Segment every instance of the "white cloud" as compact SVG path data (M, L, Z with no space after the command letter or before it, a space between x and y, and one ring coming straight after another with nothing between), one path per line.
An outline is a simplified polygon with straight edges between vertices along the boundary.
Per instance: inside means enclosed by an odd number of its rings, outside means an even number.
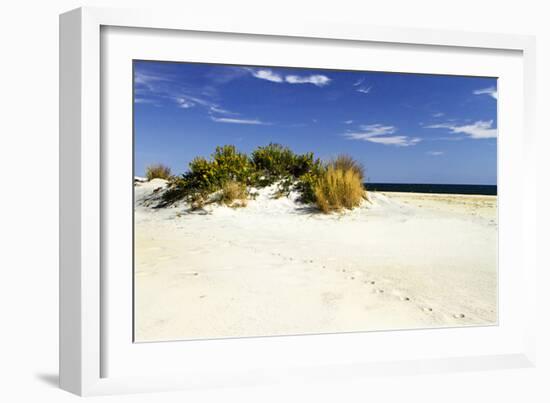
M252 75L257 78L269 81L278 83L282 83L284 81L283 80L282 76L270 70L266 69L263 69L259 70L252 70Z
M343 122L348 125L353 123L355 121L353 120L347 120Z
M473 91L474 96L475 95L489 95L495 99L499 98L498 97L496 87L490 87L486 88L480 89Z
M392 135L397 132L397 128L393 126L387 126L379 124L373 124L369 125L364 125L359 128L362 131L345 133L344 136L351 140L357 140L366 141L379 144L398 146L403 147L415 145L422 140L417 137L412 138L408 136L400 135Z
M307 83L315 85L321 87L329 84L331 80L329 77L322 75L299 76L295 75L288 75L284 78L286 82L292 84L307 84Z
M257 119L245 119L227 118L223 118L212 116L211 115L211 119L216 122L223 123L239 124L256 125L267 125L270 124Z
M312 84L317 86L322 87L329 84L331 80L329 77L320 74L306 76L292 75L288 75L284 76L269 69L253 69L249 68L248 71L256 78L265 80L276 83L303 84Z
M427 154L433 156L439 156L444 154L444 152L440 151L428 151Z
M493 120L489 120L487 121L478 121L472 124L459 126L459 125L448 123L436 124L423 127L427 128L436 129L448 129L452 133L460 134L464 134L468 136L473 139L478 139L497 138L497 129L492 127L493 125Z
M439 113L434 113L433 112L432 117L436 118L441 117L443 117L445 114L441 112L437 112Z

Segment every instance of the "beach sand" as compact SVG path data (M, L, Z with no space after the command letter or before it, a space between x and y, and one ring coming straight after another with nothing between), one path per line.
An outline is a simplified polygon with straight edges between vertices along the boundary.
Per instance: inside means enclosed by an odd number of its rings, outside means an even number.
M203 210L190 212L184 203L164 208L154 208L165 185L164 181L157 179L135 185L135 341L152 341L255 336L307 334L497 324L497 212L496 197L372 192L362 206L346 213L324 215L296 202L296 195L273 199L274 188L264 188L244 209L209 205Z

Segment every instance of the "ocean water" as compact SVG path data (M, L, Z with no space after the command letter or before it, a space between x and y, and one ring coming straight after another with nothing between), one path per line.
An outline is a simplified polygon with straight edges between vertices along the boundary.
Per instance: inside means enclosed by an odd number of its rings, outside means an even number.
M448 194L484 195L497 195L497 185L477 185L455 184L422 184L388 183L365 183L367 190L377 191L398 192L425 193Z

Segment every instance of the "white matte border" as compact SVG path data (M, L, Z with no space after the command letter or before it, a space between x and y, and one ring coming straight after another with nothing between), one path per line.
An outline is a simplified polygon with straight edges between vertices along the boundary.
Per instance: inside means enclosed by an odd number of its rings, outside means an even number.
M309 22L282 26L276 22L232 19L216 20L148 11L87 9L70 12L62 17L66 27L62 32L62 48L72 49L73 41L79 41L77 48L81 54L61 59L61 69L78 72L79 88L61 87L62 105L81 102L79 115L69 114L62 109L62 121L76 125L78 130L71 128L82 144L71 144L62 138L61 153L76 152L80 156L68 165L77 169L78 183L67 181L66 185L81 187L80 208L81 223L72 231L82 245L80 250L68 250L61 241L61 258L75 256L78 260L79 278L68 277L67 270L61 270L61 291L65 305L71 302L78 312L78 321L61 311L60 330L72 342L70 351L61 345L62 355L60 377L62 388L81 394L98 394L222 385L241 385L282 380L333 379L342 376L361 376L371 374L389 374L495 368L530 365L533 356L534 322L529 312L534 312L535 267L534 250L535 217L534 194L520 191L512 192L512 186L533 190L534 178L533 142L534 62L534 40L521 36L407 29L392 29ZM501 221L507 204L513 216L522 210L523 220L519 216L511 221L517 227L500 233L501 251L508 234L510 242L506 246L517 251L511 261L522 274L522 285L502 282L502 254L501 258L501 303L508 288L522 298L526 312L517 307L512 332L500 343L495 339L496 347L487 349L478 346L459 358L417 359L427 355L409 356L410 361L398 351L392 356L382 357L394 361L372 364L355 354L352 362L336 352L326 350L325 343L334 337L346 337L335 345L342 347L342 341L349 342L361 334L240 339L192 342L197 350L200 343L217 352L232 355L228 341L261 358L261 375L236 370L232 361L225 367L213 369L209 362L200 368L186 370L186 362L176 363L178 376L164 376L155 368L155 376L128 377L122 366L118 377L99 378L100 351L109 357L109 373L114 352L123 353L109 342L110 350L99 344L99 243L98 236L99 223L98 198L99 168L99 29L101 25L130 26L208 31L239 32L288 36L331 38L480 48L471 50L476 54L493 53L488 48L519 50L525 53L516 60L529 74L518 71L515 78L510 77L510 89L525 83L526 98L510 99L510 107L517 111L523 106L527 118L524 125L512 126L518 129L514 134L516 148L507 150L513 157L508 159L503 143L499 142ZM399 335L439 332L443 336L438 347L445 357L450 357L447 332L454 332L459 343L467 343L468 339L462 331L486 330L490 332L505 326L501 304L501 327L495 328L369 333L372 342L392 343L395 348L405 341ZM272 361L265 355L266 349L279 348L284 339L294 339L304 349L293 362ZM164 353L172 354L180 350L169 345L182 346L186 343L153 343L149 345L166 346ZM320 358L314 339L322 340L324 356ZM101 316L116 317L108 304ZM62 187L60 197L70 199L73 194ZM192 364L200 364L208 357L199 353L199 361L193 359ZM499 126L501 137L505 123L500 119ZM286 348L281 348L282 356L289 357ZM503 194L505 184L511 199ZM243 360L242 354L235 354L233 358ZM143 351L145 356L157 353L152 351ZM78 372L75 377L68 376L72 370ZM499 81L501 100L503 80ZM278 64L258 61L253 64ZM509 171L513 176L501 179ZM101 183L103 191L110 185ZM298 362L290 371L287 366ZM108 175L108 165L102 167ZM250 359L242 365L251 365ZM257 342L267 342L260 347ZM237 63L252 63L242 60ZM499 112L502 118L502 103Z

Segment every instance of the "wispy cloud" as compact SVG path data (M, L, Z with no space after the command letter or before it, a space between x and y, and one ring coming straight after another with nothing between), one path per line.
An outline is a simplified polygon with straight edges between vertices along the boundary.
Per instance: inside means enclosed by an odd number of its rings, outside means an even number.
M428 151L427 154L433 156L440 156L444 154L444 152L442 151Z
M354 120L348 120L344 121L345 124L348 125L354 123Z
M448 129L451 133L460 134L464 134L473 139L480 139L497 138L497 129L493 127L493 120L489 120L487 121L478 121L472 124L463 125L459 125L451 123L445 123L429 125L423 127L433 129Z
M239 115L239 113L230 111L226 109L224 109L216 105L212 106L210 106L210 111L215 113L227 115Z
M362 93L367 94L371 92L372 86L366 85L364 85L365 81L365 78L363 77L354 82L353 86L359 88L356 88L356 91Z
M371 92L372 86L362 86L356 89L358 90L355 91L362 93L367 94Z
M137 97L137 95L134 99L134 103L139 104L150 104L156 106L161 106L159 102L158 101L154 99L145 98Z
M210 115L211 119L215 122L224 123L236 124L255 125L268 125L271 123L264 122L260 120L256 119L241 119L233 118L217 117Z
M496 87L487 87L489 88L485 88L472 91L474 95L488 95L495 99L499 98L498 97Z
M200 107L210 114L214 113L220 115L239 115L239 113L231 111L221 106L217 101L219 97L216 86L211 86L193 87L186 84L167 75L162 75L148 71L136 70L134 78L136 89L135 103L142 103L153 104L156 106L161 106L159 100L167 100L175 104L182 109L188 109ZM239 71L227 70L235 76L237 76Z
M167 77L148 72L141 71L137 70L134 75L134 83L137 85L141 85L152 89L154 83L170 81L171 80Z
M301 84L312 84L321 87L328 85L332 80L327 76L318 74L305 76L293 75L282 75L269 69L249 69L252 75L256 78L265 80L276 83Z
M349 132L344 134L345 137L351 140L357 140L366 141L379 144L403 147L415 145L422 140L417 137L412 137L401 135L395 135L398 129L394 126L378 124L372 124L370 125L366 125L360 126L360 130L355 132Z
M182 97L179 97L174 100L177 102L178 106L184 109L186 109L194 107L196 104L186 98Z
M445 114L441 112L436 112L438 113L434 113L433 112L432 117L436 118L443 117Z

